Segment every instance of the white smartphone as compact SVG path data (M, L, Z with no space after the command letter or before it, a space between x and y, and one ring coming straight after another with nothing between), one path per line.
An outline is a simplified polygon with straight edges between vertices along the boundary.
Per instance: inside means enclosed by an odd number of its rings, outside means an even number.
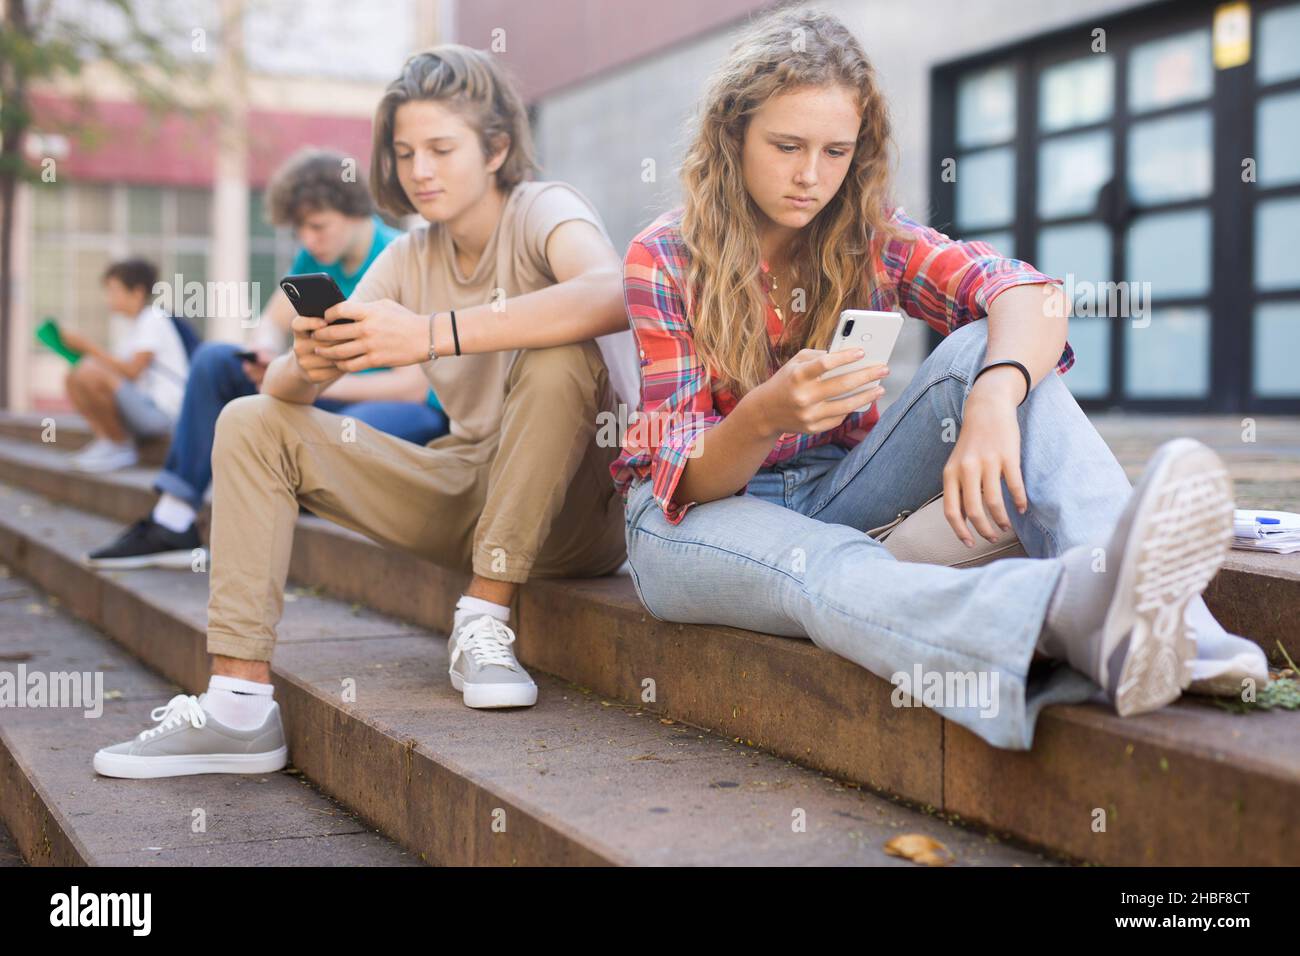
M821 377L823 381L874 365L887 363L903 325L903 316L898 312L869 311L865 310L844 310L841 314L836 332L828 351L832 353L853 348L861 348L866 353L862 359L829 371ZM871 383L837 398L846 397L864 392L879 383ZM856 411L864 411L874 403L869 403Z

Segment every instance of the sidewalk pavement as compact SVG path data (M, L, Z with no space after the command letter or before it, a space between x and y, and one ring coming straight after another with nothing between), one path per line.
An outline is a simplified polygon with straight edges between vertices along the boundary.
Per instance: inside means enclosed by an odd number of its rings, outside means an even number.
M1090 418L1123 466L1131 481L1136 481L1152 452L1165 440L1182 436L1195 438L1213 449L1225 460L1234 481L1237 507L1300 512L1300 417L1253 415L1165 415L1106 412L1090 414Z

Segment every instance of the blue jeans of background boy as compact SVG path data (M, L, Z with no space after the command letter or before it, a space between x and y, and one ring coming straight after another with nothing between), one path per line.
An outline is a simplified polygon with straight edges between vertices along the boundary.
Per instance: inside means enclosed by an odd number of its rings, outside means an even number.
M212 477L211 455L217 418L227 403L238 397L258 393L258 388L245 373L237 353L241 347L230 343L208 342L199 347L193 355L180 416L175 428L165 466L153 485L154 490L169 493L186 501L197 510L201 508ZM447 417L439 410L421 402L367 401L348 403L323 397L313 403L324 410L353 417L377 429L423 446L448 431Z
M1016 412L1022 437L1021 466L1030 508L1020 516L1004 486L1006 512L1029 557L1004 559L969 569L898 561L864 530L882 525L942 490L942 470L950 455L972 380L986 359L987 321L978 319L943 339L863 442L852 449L824 445L754 475L744 494L694 506L679 525L669 524L651 495L650 481L638 481L629 492L626 513L628 559L639 595L651 615L669 621L731 625L779 635L803 636L888 680L902 672L913 682L918 664L924 681L967 674L994 691L991 700L949 699L933 709L1001 749L1030 749L1037 715L1048 704L1087 701L1101 692L1092 679L1060 662L1030 664L1051 597L1063 570L1056 556L1074 544L1105 544L1133 489L1124 471L1055 370L1042 380Z

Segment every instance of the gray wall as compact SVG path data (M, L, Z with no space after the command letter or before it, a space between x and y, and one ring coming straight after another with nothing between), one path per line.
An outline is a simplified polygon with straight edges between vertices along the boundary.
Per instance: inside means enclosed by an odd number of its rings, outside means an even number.
M538 103L537 141L544 177L569 181L585 193L602 213L612 236L621 249L648 221L680 201L676 169L688 131L689 117L712 69L731 47L735 28L704 35L671 50L546 97ZM1142 5L1134 0L834 0L816 5L838 16L856 33L875 66L890 103L899 155L895 192L903 207L916 219L928 223L930 70L939 64L1072 25L1080 25L1081 43L1087 44L1092 26L1088 20ZM890 392L896 394L909 379L925 353L923 324L909 321L893 361ZM658 181L642 182L643 162L654 160Z

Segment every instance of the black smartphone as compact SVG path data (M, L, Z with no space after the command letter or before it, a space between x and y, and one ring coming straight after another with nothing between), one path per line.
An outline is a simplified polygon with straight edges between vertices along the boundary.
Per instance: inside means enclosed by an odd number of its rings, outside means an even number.
M235 353L235 356L241 360L257 364L259 360L256 351L240 351Z
M325 311L331 307L345 301L345 297L331 276L325 273L314 273L286 276L279 282L281 287L300 316L323 318ZM329 324L347 323L356 321L352 319L338 319Z

